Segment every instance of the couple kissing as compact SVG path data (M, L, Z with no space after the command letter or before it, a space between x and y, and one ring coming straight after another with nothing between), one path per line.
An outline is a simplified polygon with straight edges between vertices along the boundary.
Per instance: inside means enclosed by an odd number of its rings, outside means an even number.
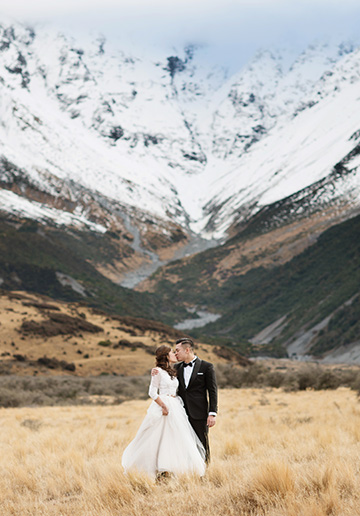
M189 473L194 473L203 476L210 459L209 438L209 429L215 425L217 410L217 387L214 365L195 356L194 344L190 337L176 340L175 352L166 344L156 349L156 367L152 370L149 395L153 400L135 437L123 452L122 462L125 472L133 468L144 471L153 476Z

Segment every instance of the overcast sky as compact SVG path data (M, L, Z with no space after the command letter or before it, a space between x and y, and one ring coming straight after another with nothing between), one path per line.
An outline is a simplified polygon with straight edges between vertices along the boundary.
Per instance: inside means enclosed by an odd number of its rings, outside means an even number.
M258 48L288 46L300 49L310 42L332 36L359 41L360 25L360 0L188 0L0 0L0 14L31 23L42 22L50 22L60 27L68 27L74 34L94 30L98 30L115 43L123 44L129 42L145 49L153 47L178 48L189 43L208 44L213 61L236 68L245 63Z

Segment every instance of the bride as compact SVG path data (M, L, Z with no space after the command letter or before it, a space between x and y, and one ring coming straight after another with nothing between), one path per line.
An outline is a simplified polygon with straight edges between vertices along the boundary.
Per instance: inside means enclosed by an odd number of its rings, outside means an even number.
M177 396L178 380L176 376L176 371L172 366L177 362L174 352L165 344L156 349L156 364L159 374L152 376L148 394L153 400L141 425L135 437L125 450L122 457L122 462L125 472L132 468L144 471L153 476L166 475L170 473L176 474L189 473L195 473L201 476L205 475L205 450L190 424L187 417L181 398Z

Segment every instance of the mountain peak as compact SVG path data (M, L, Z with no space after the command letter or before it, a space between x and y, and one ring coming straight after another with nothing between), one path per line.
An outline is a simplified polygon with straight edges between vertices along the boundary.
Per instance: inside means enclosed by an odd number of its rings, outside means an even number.
M358 52L352 42L322 43L308 46L299 56L288 51L260 50L245 68L228 78L225 70L208 66L202 56L205 49L191 44L179 52L156 54L153 59L136 55L135 51L117 49L101 35L93 34L81 41L43 26L37 26L35 30L20 24L5 21L0 24L0 72L2 93L0 139L0 154L27 173L29 182L46 191L52 190L46 177L55 177L72 189L71 196L78 203L77 192L84 188L131 210L148 213L210 236L222 237L239 216L247 218L267 203L278 200L331 175L335 166L351 152L350 136L359 129L355 115L357 104L356 84L359 79Z

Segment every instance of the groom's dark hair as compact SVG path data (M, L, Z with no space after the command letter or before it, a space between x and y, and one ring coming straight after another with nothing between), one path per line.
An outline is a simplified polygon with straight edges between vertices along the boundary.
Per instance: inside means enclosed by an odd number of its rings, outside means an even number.
M194 342L189 338L181 338L176 341L176 344L180 344L186 347L194 348Z

